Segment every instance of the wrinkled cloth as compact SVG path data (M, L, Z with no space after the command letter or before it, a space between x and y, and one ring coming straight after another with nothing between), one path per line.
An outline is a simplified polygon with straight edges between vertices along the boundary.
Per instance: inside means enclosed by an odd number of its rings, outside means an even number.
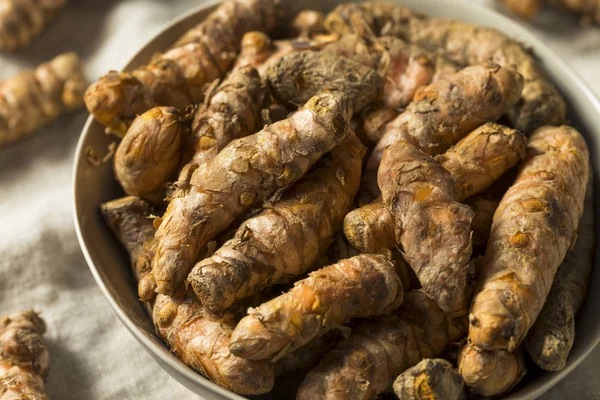
M47 338L51 354L51 368L47 383L48 394L53 400L156 399L194 399L198 398L166 374L119 321L93 279L79 248L72 219L72 166L76 142L87 116L85 110L63 117L29 138L0 150L0 315L32 308L41 312L48 325ZM49 29L28 47L13 54L0 54L0 79L7 78L23 68L30 68L65 51L76 51L83 59L87 76L94 80L110 69L120 69L134 52L173 18L198 4L202 0L70 0L67 7ZM600 62L600 28L579 28L575 20L563 20L554 15L546 15L533 28L536 33L545 36L545 41L573 66L596 93L600 93L600 83L593 74ZM600 369L593 367L600 362L600 348L579 367L546 395L544 399L584 399L600 398ZM491 5L493 1L470 0Z

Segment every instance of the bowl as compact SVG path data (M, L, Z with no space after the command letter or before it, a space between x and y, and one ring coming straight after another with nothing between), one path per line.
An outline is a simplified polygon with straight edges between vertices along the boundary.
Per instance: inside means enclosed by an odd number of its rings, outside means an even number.
M130 268L127 255L101 219L98 208L101 203L122 196L123 192L114 178L112 163L106 163L96 168L87 161L84 151L89 147L98 150L105 149L115 139L103 133L104 128L90 117L85 124L79 141L74 164L74 221L79 242L93 276L122 322L139 342L170 375L193 392L206 399L244 399L211 382L178 360L162 343L155 333L150 319L139 301L129 272ZM600 176L600 160L594 156L599 153L600 123L600 103L571 68L540 40L523 27L509 19L487 8L458 0L395 0L400 4L432 16L448 18L494 27L531 46L548 75L558 87L569 104L569 122L581 130L589 144L596 177ZM565 369L559 372L551 373L534 370L518 387L502 398L524 400L537 398L563 378L581 362L594 348L600 340L600 320L597 316L600 299L600 267L596 265L590 284L590 292L577 320L577 337ZM165 49L187 30L204 19L219 3L213 1L204 4L178 18L153 38L129 61L124 69L129 70L147 62L155 52ZM283 0L288 19L301 9L310 8L326 12L334 8L338 2L334 0L309 0L301 1ZM596 264L600 259L596 253Z

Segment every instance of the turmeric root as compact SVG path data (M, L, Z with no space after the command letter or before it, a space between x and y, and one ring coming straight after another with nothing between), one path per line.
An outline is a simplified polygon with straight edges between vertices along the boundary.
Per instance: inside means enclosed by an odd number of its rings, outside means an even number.
M471 223L473 247L481 248L485 249L489 239L493 217L494 214L498 206L498 202L486 195L481 195L472 197L466 200L465 204L471 208L474 213L474 217Z
M191 291L182 288L175 296L158 295L154 300L146 303L159 335L167 345L185 364L201 373L217 384L236 393L248 395L266 393L272 388L274 381L274 367L266 362L249 361L232 355L228 348L230 335L237 321L231 313L227 312L222 315L214 314L200 303ZM149 272L147 260L150 251L143 245L153 238L154 230L150 217L150 206L142 200L133 196L104 203L101 207L101 211L108 225L130 254L134 276L139 279Z
M404 112L386 126L385 133L373 151L367 163L363 180L374 197L379 191L376 185L376 175L383 152L388 146L404 139L429 155L436 155L444 152L468 133L485 122L497 120L518 101L522 86L522 79L514 70L489 64L465 68L464 70L419 89L413 101Z
M245 66L233 70L214 91L207 96L205 103L198 108L193 121L191 137L195 145L195 152L190 162L204 165L233 140L255 133L261 128L260 121L260 111L265 103L266 91L256 70L250 66Z
M464 382L462 378L454 369L451 363L443 359L425 359L404 372L394 381L393 389L399 400L462 400L466 399L464 388Z
M398 116L399 112L395 109L381 106L377 106L363 113L362 120L362 129L367 139L373 143L377 143L381 138L385 131L385 127Z
M543 6L544 2L543 0L502 0L502 3L512 12L525 19L530 19L539 13L539 12Z
M345 236L352 246L361 251L367 253L378 253L384 249L391 249L397 245L400 234L392 213L383 204L383 199L379 196L376 200L351 211L345 216L343 227Z
M303 108L288 119L276 123L253 135L234 140L204 167L196 169L191 177L189 189L180 196L172 199L157 231L153 248L155 255L152 269L159 293L172 294L180 287L197 260L200 251L235 219L254 206L267 199L278 190L295 182L323 155L340 143L347 134L351 112L347 96L339 92L316 95Z
M528 142L528 158L523 165L515 182L504 196L495 214L483 264L478 277L478 288L471 308L469 338L472 344L484 350L513 350L517 348L538 316L549 292L557 269L563 260L573 240L583 209L583 205L588 178L589 153L584 138L574 129L568 126L539 128Z
M239 49L241 39L245 32L260 29L270 30L275 26L279 5L278 0L229 0L221 5L204 21L189 31L164 53L155 56L149 64L142 66L131 72L110 72L89 87L85 94L85 102L89 112L111 132L121 136L136 116L157 105L170 106L182 109L191 104L200 103L203 98L205 85L225 75L231 66Z
M292 31L292 36L303 38L310 38L318 34L322 34L326 33L324 22L325 16L321 12L313 10L302 10L294 18L291 25Z
M595 244L594 235L594 212L592 178L590 177L586 193L584 209L574 247L570 250L558 270L546 302L535 323L528 334L525 341L527 351L532 359L540 368L550 371L558 371L564 368L575 337L575 316L582 305L586 295L593 262L593 253Z
M421 291L411 291L406 294L404 304L392 314L364 321L352 330L348 338L342 340L322 358L318 365L306 376L297 393L296 400L369 400L388 390L398 375L424 358L436 357L452 342L458 340L465 334L467 322L462 319L455 319L446 314L430 299Z
M525 157L526 139L520 132L502 125L494 123L487 123L474 131L461 140L458 144L444 153L436 157L436 161L440 163L451 175L455 183L455 198L460 201L482 192L506 172L516 165Z
M60 11L66 5L66 0L49 0L40 2L28 0L4 0L0 12L0 50L14 51L18 48L26 46L48 26L53 21Z
M270 205L259 214L245 221L238 229L235 238L216 251L214 255L198 263L191 272L187 280L203 304L214 311L220 311L229 307L236 301L264 288L280 283L286 283L306 272L327 249L350 207L359 186L364 148L354 134L350 133L343 142L320 160L316 167L284 195L282 199Z
M86 86L79 59L75 53L64 53L47 62L40 65L34 70L22 72L0 83L0 148L32 133L56 119L62 112L75 110L83 105L83 92Z
M249 311L247 316L240 321L232 334L230 349L233 354L253 360L268 359L275 361L299 348L307 343L353 318L360 318L388 313L398 307L403 301L403 287L391 261L382 255L363 254L334 264L311 273L308 278L297 282L293 289Z
M526 372L522 352L518 349L513 352L498 350L485 351L478 348L467 343L459 353L458 364L458 370L468 387L474 392L483 396L492 396L501 394L509 390L519 382Z
M47 400L44 388L44 380L49 370L49 354L48 347L42 337L46 330L46 325L42 318L34 311L27 311L22 313L5 316L0 319L0 399L5 400L18 399Z
M457 316L465 314L468 310L469 292L469 263L472 251L470 238L473 213L470 208L454 201L454 185L451 175L430 157L413 146L403 141L389 147L384 154L378 176L384 204L393 214L400 233L399 240L406 260L418 276L424 291L435 300L442 310Z
M184 128L177 110L171 107L156 107L137 117L125 135L116 152L114 162L114 168L117 179L127 194L137 196L153 204L161 204L165 197L165 188L168 182L172 182L176 176L181 157Z
M285 104L297 105L305 103L308 99L318 93L329 90L338 90L344 92L352 102L354 112L358 112L379 96L383 86L383 80L374 70L347 58L328 53L308 51L302 51L286 55L268 69L266 73L268 84L275 98Z
M529 134L542 125L559 125L564 123L566 115L566 103L557 90L545 77L538 62L528 49L517 41L494 29L486 27L481 27L458 21L435 18L426 18L394 3L378 2L365 2L359 4L351 3L341 4L326 17L325 25L328 30L337 33L352 33L396 36L431 51L442 51L445 56L460 66L477 65L491 61L503 67L513 67L523 78L524 84L520 99L507 114L513 126L520 131Z
M342 338L342 333L336 330L332 330L317 338L300 348L278 360L275 367L277 376L293 372L301 371L313 366L323 354L333 347L338 340Z

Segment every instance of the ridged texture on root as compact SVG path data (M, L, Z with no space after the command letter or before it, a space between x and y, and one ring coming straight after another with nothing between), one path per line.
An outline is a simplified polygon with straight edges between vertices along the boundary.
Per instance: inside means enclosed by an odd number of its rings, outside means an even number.
M459 373L454 369L451 363L443 359L425 359L404 372L394 381L393 389L399 400L462 400L466 399L463 380Z
M34 0L3 0L0 12L0 50L14 51L18 48L26 46L48 26L55 18L66 4L66 0L46 0L42 1Z
M470 298L470 284L471 231L472 209L454 201L454 183L450 174L439 165L436 161L407 142L402 141L391 146L385 151L378 175L378 181L381 188L384 205L391 211L395 219L404 257L415 272L425 292L435 300L441 309L454 315L462 315L468 312L468 305Z
M297 282L293 289L249 311L249 315L243 318L233 332L230 347L232 353L250 359L266 359L277 360L327 332L354 318L362 318L389 313L401 304L404 296L403 286L392 262L384 256L364 254L344 260L311 273L308 278Z
M83 94L87 84L83 75L79 57L74 53L64 53L47 62L40 64L36 69L22 72L12 77L0 82L0 147L4 146L30 134L53 121L63 112L75 110L83 105Z
M421 291L412 291L406 294L404 304L392 314L364 321L353 329L349 337L342 340L322 358L318 365L307 375L297 393L297 400L369 400L390 389L396 377L410 367L417 364L424 358L436 357L452 342L464 337L467 323L465 318L455 319L446 314L430 299Z
M197 264L188 277L188 281L204 305L216 311L220 311L229 307L237 300L276 284L289 282L313 267L318 257L325 253L350 207L359 186L364 148L356 136L350 132L346 140L322 158L312 171L285 193L282 199L267 205L261 213L245 221L239 228L234 238L226 243L211 256Z
M555 127L543 127L536 131L528 143L528 158L523 164L515 182L503 197L495 214L483 264L479 273L476 294L471 308L469 338L473 345L486 350L498 349L511 351L517 348L536 319L544 304L556 272L573 242L582 212L588 177L589 152L584 139L575 129L567 126Z

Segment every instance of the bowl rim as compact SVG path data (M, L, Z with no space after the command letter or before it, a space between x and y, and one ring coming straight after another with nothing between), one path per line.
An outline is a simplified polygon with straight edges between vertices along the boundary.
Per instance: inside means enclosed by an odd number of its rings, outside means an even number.
M152 341L124 312L118 302L112 295L100 275L83 236L77 198L80 191L77 179L79 160L85 157L85 141L90 132L90 126L95 123L93 115L89 115L83 127L76 148L72 176L72 187L73 217L76 235L84 257L93 276L108 302L126 328L143 346L159 364L164 362L172 369L185 376L188 380L228 399L235 400L245 400L246 398L230 391L214 383L179 360L172 356L165 346ZM576 90L592 104L597 116L600 120L600 101L575 70L557 54L555 50L547 44L527 27L493 9L477 3L470 3L458 0L441 0L448 5L455 4L466 11L475 10L488 18L501 23L511 30L508 36L517 37L533 47L544 49L545 57L550 59L558 71L548 75L564 75L572 83L576 85ZM153 43L170 29L178 25L182 22L221 3L221 0L206 0L166 23L139 48L129 58L121 70L126 72L139 65L135 60L147 47L151 47ZM600 342L599 334L582 353L578 358L570 363L562 370L554 373L545 385L534 390L526 398L533 398L540 396L554 386L578 366L597 346ZM407 6L404 0L386 0ZM599 231L600 227L596 224L595 231ZM356 0L344 0L348 1L361 2ZM600 261L595 259L595 265ZM510 391L507 396L511 395Z

